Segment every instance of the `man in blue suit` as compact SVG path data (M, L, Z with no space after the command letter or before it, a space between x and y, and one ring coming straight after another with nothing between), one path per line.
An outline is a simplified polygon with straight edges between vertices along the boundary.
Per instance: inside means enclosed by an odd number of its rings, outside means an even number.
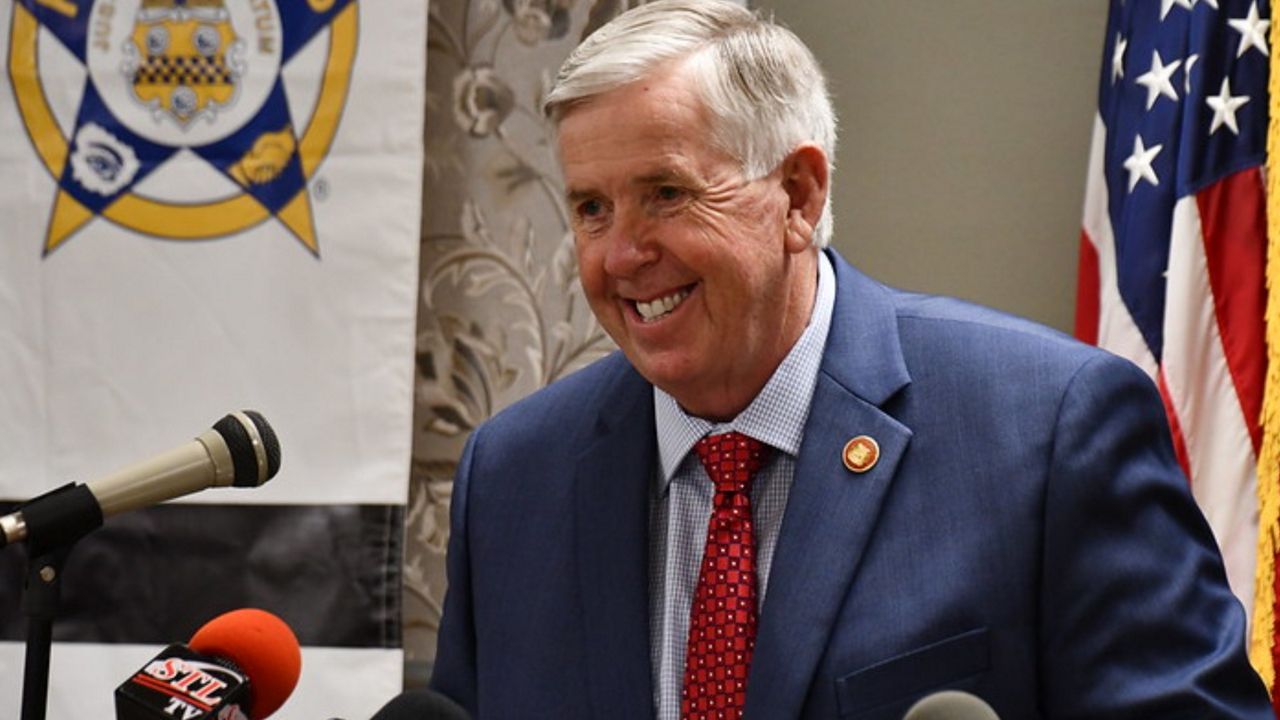
M836 128L821 70L795 35L734 5L706 0L660 0L624 14L583 42L562 68L546 105L555 121L583 288L596 316L622 350L509 408L475 431L460 463L453 498L448 591L433 685L482 718L897 718L920 697L949 688L979 695L1004 718L1272 718L1266 691L1244 656L1245 613L1227 588L1221 557L1175 463L1160 402L1149 379L1129 363L1027 322L955 301L894 291L862 275L826 246L831 230L828 194Z

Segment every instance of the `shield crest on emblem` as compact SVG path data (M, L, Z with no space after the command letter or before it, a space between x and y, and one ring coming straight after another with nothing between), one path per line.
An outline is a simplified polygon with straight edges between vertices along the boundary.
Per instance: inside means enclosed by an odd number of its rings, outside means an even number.
M168 115L184 128L196 117L203 115L212 119L218 108L228 106L235 98L238 81L243 72L235 57L240 43L223 0L143 0L135 18L133 29L126 43L126 55L133 59L124 68L136 99L158 114Z

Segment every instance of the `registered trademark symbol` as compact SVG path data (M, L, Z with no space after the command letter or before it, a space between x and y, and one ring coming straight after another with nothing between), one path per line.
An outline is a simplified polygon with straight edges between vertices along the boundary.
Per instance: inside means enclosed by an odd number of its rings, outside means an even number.
M320 178L315 180L312 186L312 193L317 201L322 201L326 200L330 193L330 186L327 180L323 178Z

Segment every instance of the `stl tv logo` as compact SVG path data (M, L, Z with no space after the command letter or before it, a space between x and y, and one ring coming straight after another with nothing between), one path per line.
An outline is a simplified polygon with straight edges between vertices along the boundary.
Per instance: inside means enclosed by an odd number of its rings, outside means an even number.
M15 0L12 13L8 69L19 111L37 156L58 184L44 244L46 256L99 216L131 230L162 239L179 240L218 238L240 232L271 218L283 224L313 255L320 255L307 184L330 149L347 98L358 35L357 0Z

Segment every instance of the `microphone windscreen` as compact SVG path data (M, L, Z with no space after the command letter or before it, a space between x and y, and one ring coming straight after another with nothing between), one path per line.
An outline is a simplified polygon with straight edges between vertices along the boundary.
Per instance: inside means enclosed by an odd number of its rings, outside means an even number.
M299 642L287 624L272 613L258 609L246 608L225 613L209 621L194 634L188 644L191 649L199 653L227 659L240 668L250 680L252 695L249 717L253 720L263 720L276 711L290 695L297 683L301 669L301 655Z
M273 429L261 414L251 410L246 410L239 413L230 413L214 424L213 428L221 438L231 458L234 474L233 486L241 487L256 487L271 479L279 470L281 455L278 439Z
M967 692L947 690L931 694L913 704L904 716L902 720L999 720L998 715L985 701Z
M395 697L378 711L370 720L470 720L468 713L446 696L430 690L409 690Z

